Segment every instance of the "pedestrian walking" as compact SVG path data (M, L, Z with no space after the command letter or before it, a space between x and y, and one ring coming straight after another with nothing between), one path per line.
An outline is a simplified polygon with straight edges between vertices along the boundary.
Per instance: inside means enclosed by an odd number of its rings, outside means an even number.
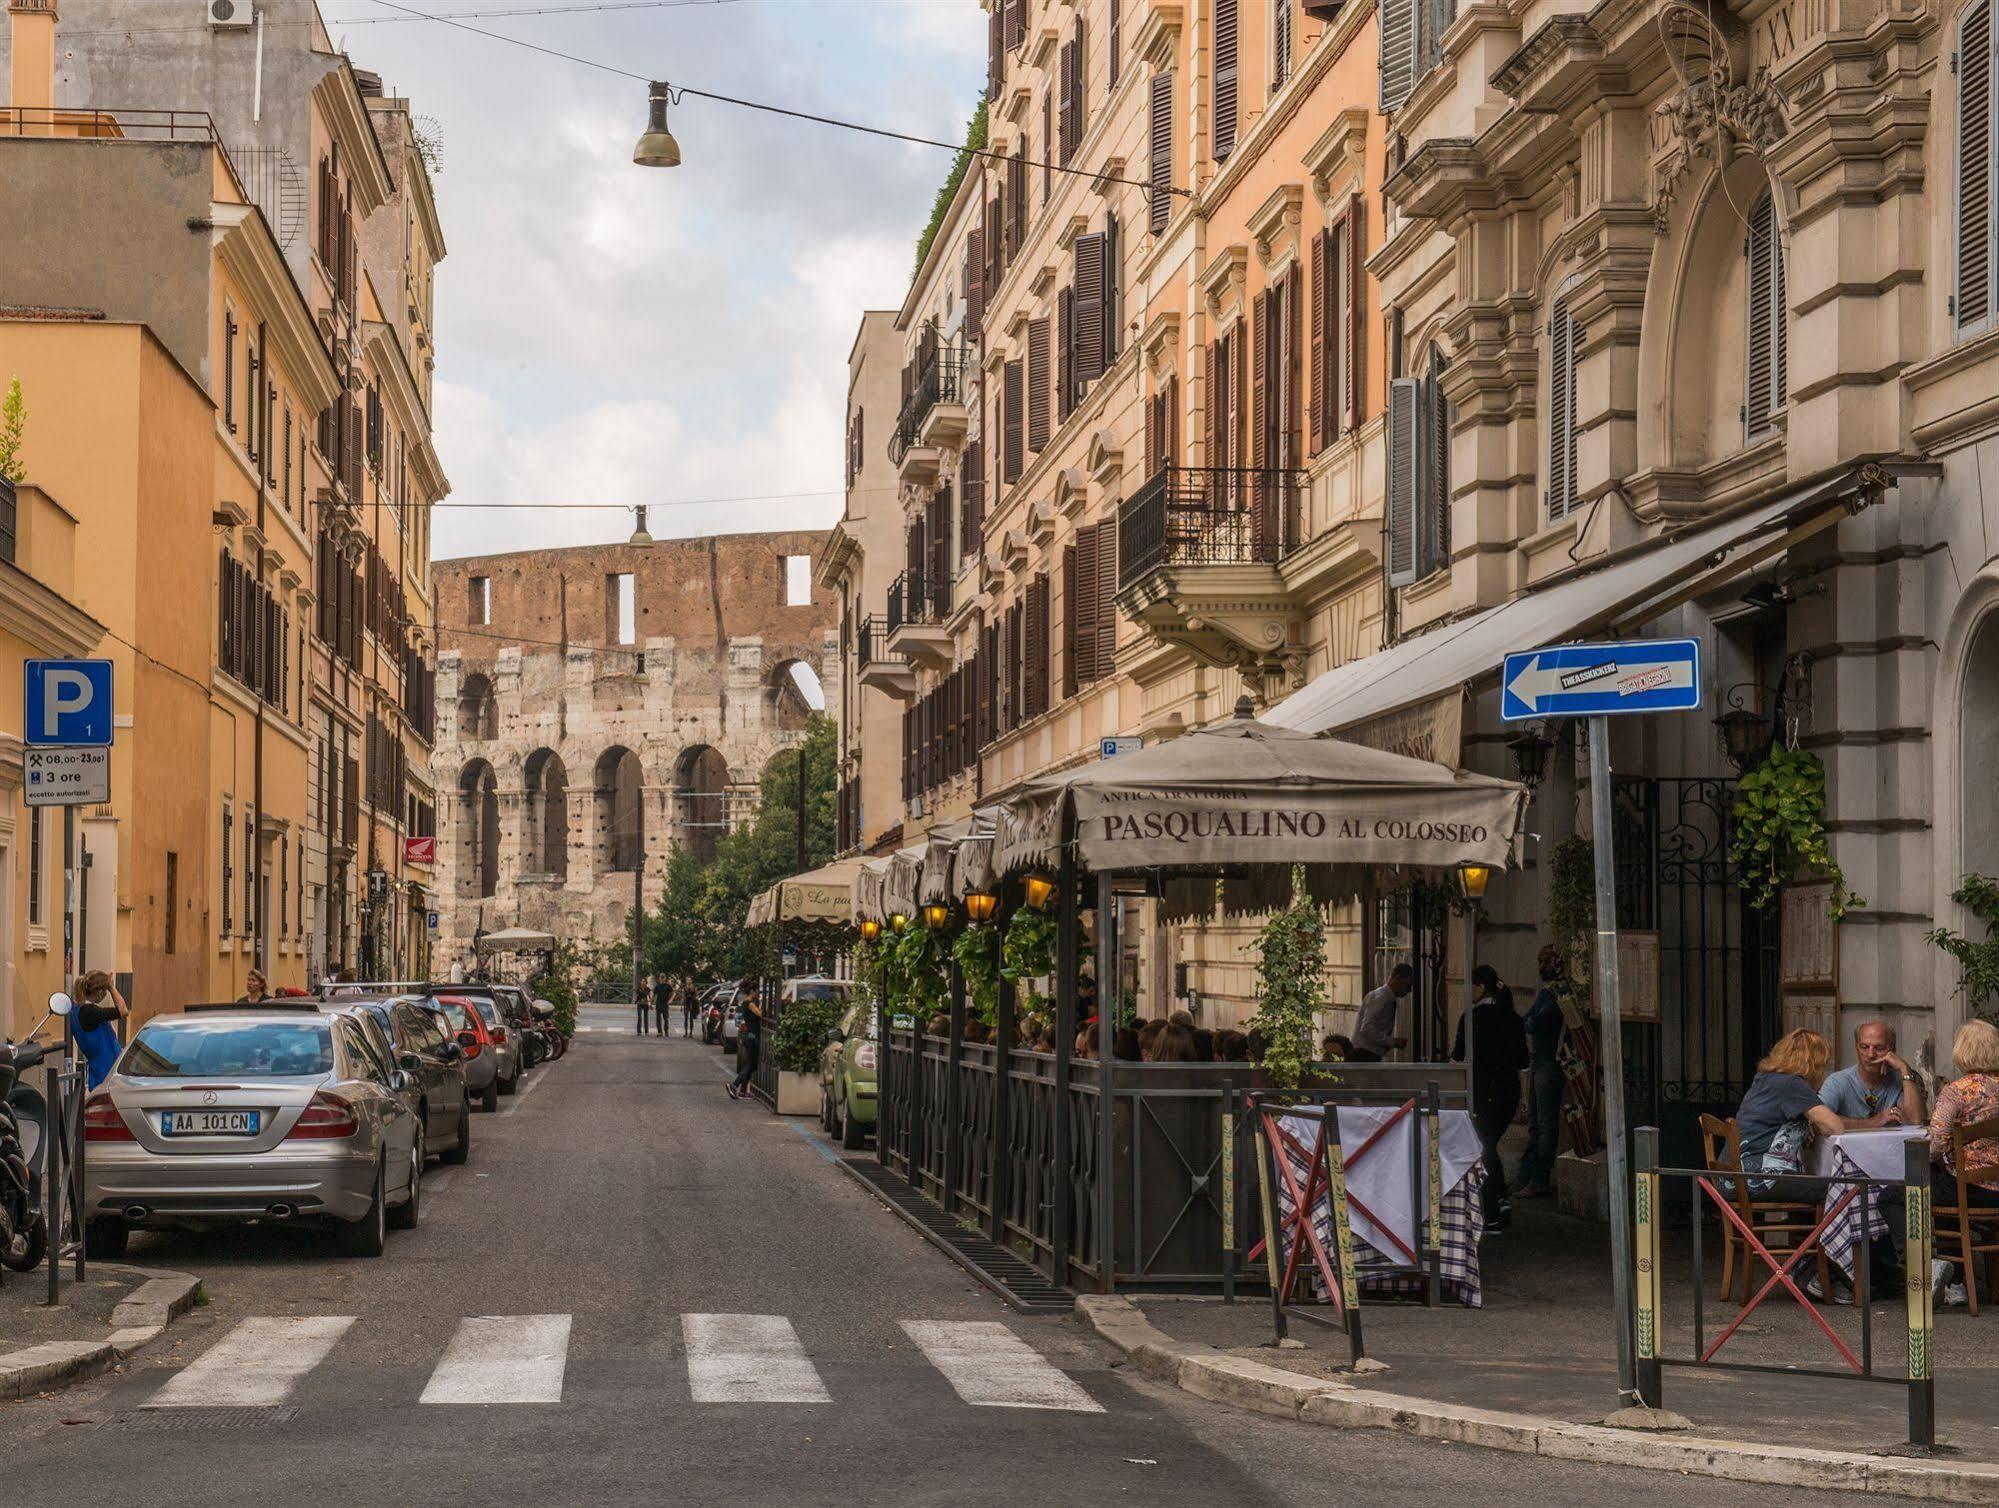
M694 1035L698 1013L698 994L692 981L683 978L680 982L680 1000L684 1021L684 1034L690 1038Z
M123 1046L116 1023L128 1018L128 1007L108 974L103 971L94 971L76 979L72 992L73 1008L70 1025L76 1044L86 1060L87 1089L96 1089L109 1074L117 1061Z
M647 1034L648 1021L652 991L652 980L649 976L641 981L635 994L636 1024L637 1035Z
M754 980L743 979L737 987L742 998L743 1014L737 1041L738 1071L728 1090L733 1099L749 1098L749 1086L755 1075L760 1057L763 1020Z
M1512 994L1492 966L1482 964L1473 970L1472 983L1478 994L1471 1011L1459 1023L1451 1059L1464 1062L1466 1054L1466 1021L1470 1022L1472 1053L1470 1085L1474 1125L1482 1145L1487 1177L1482 1193L1488 1233L1504 1229L1510 1217L1510 1198L1499 1144L1520 1106L1522 1073L1529 1061L1523 1023L1514 1005Z
M1400 1005L1412 993L1415 977L1412 965L1399 961L1392 969L1387 982L1366 995L1358 1011L1352 1038L1350 1061L1368 1063L1384 1062L1389 1052L1406 1047L1409 1038L1398 1030Z
M655 1032L664 1038L670 1034L670 1021L674 990L673 982L670 976L656 976L651 989Z
M1536 961L1542 984L1524 1022L1529 1048L1529 1144L1519 1164L1517 1197L1550 1197L1560 1139L1564 1079L1558 1055L1566 1021L1554 985L1562 976L1564 963L1560 950L1551 944L1541 947Z

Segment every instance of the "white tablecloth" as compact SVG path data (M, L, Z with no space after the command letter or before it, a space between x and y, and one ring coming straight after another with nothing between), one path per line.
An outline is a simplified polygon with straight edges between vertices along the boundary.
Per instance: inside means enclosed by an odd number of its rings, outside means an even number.
M1355 1162L1355 1154L1398 1110L1392 1106L1338 1107L1338 1122L1348 1188L1353 1235L1401 1266L1411 1263L1410 1252L1419 1251L1420 1220L1427 1214L1427 1146L1419 1171L1411 1163L1420 1117L1414 1109L1406 1113ZM1440 1158L1444 1191L1453 1190L1482 1155L1482 1148L1468 1111L1444 1110L1440 1117ZM1313 1117L1290 1115L1282 1117L1283 1129L1308 1149L1315 1145L1319 1126Z
M1906 1141L1927 1138L1927 1128L1899 1126L1878 1129L1849 1131L1834 1136L1817 1138L1812 1144L1807 1171L1816 1176L1832 1176L1841 1170L1835 1152L1842 1154L1863 1176L1900 1181L1904 1174Z

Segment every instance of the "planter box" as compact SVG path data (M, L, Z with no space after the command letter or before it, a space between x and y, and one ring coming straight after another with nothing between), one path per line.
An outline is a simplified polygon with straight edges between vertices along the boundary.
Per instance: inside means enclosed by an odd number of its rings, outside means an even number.
M800 1116L817 1116L820 1110L820 1085L816 1075L801 1074L779 1070L775 1110L779 1115Z

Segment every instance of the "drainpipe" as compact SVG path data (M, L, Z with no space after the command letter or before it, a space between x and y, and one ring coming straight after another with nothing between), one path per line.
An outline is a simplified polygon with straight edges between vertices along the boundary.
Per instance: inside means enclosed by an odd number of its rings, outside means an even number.
M267 988L274 988L269 941L269 909L263 875L264 743L266 708L265 687L256 686L253 752L253 831L251 880L255 911L254 965L264 974ZM270 441L268 393L271 387L267 323L258 322L259 380L252 396L256 406L250 430L258 439L256 462L256 509L258 540L255 578L261 591L265 588L268 448ZM259 608L255 631L262 650L259 669L267 674L274 646L264 641L265 616Z

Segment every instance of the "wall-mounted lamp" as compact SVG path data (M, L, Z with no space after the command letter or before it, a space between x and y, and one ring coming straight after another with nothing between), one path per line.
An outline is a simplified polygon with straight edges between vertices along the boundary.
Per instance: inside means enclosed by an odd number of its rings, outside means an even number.
M1537 790L1545 775L1548 757L1554 741L1540 725L1531 725L1507 743L1514 760L1517 779L1531 791Z
M1468 901L1477 901L1485 896L1493 870L1492 866L1470 861L1459 863L1456 872L1462 897Z
M881 923L873 918L865 918L861 921L859 930L863 939L870 942L874 941L879 937L881 930Z
M943 930L950 923L951 909L948 904L934 902L925 904L922 908L922 916L925 924L930 930L937 931Z
M1030 875L1025 882L1026 899L1029 906L1037 910L1046 910L1054 899L1058 888L1053 880L1037 875Z
M982 891L972 891L963 898L968 919L975 923L984 923L990 921L996 913L998 898L996 894Z
M891 913L889 921L891 929L897 932L903 931L907 927L908 919L907 914L900 912Z

